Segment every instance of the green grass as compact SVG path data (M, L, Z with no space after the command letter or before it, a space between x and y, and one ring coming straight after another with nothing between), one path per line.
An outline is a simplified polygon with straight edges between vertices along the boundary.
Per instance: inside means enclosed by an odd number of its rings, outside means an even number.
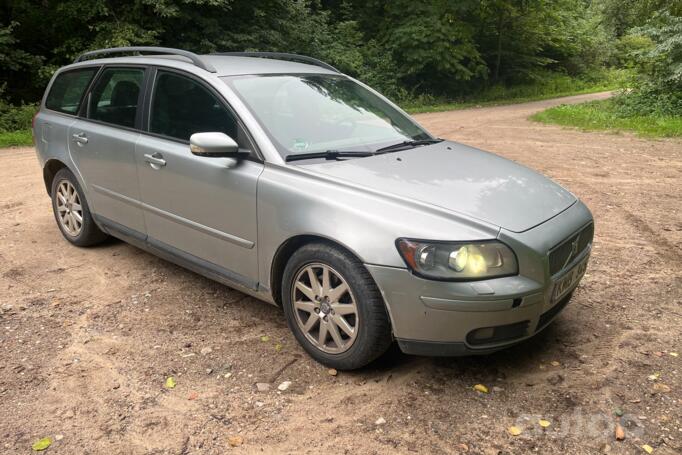
M450 101L426 99L407 101L400 104L410 114L466 109L464 108L513 104L583 94L600 92L618 89L629 74L623 70L606 70L596 75L590 80L575 78L564 75L550 74L532 84L512 86L511 87L495 86L466 98Z
M30 146L33 144L32 137L32 133L30 129L25 129L27 130L23 130L8 132L0 132L0 148L16 146Z
M613 100L604 100L572 105L562 105L534 114L530 119L539 122L579 128L585 130L630 131L642 136L651 137L682 137L682 116L640 115L625 115L618 110Z

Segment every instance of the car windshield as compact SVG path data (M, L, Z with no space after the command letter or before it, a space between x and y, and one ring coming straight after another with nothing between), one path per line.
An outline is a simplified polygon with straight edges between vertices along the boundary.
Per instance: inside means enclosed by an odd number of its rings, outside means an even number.
M226 77L222 78L238 95L265 129L282 156L337 150L372 151L384 146L405 141L433 139L430 135L407 117L371 91L350 79L339 75L261 75L253 76Z

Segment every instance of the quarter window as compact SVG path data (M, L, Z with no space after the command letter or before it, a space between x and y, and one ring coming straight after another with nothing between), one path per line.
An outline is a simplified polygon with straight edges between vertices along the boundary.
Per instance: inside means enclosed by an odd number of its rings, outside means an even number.
M159 71L154 87L150 116L150 132L182 140L187 142L192 134L200 132L223 132L235 140L242 148L249 148L236 119L223 103L206 88L192 79L173 73Z
M134 127L144 73L144 69L136 68L108 68L103 71L90 94L89 101L88 118L126 127Z
M98 68L87 68L78 70L64 72L58 75L53 83L46 99L45 106L49 109L70 114L76 114L79 108L82 97L90 82Z

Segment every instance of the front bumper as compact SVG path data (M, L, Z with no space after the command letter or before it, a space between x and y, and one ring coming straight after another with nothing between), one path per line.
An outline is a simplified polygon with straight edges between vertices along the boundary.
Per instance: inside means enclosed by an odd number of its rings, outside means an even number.
M574 283L565 295L556 302L552 301L553 286L575 267L590 257L591 245L579 254L560 272L553 276L549 275L547 253L551 248L592 221L589 211L582 204L523 234L503 233L499 236L514 248L520 258L520 274L516 276L473 282L449 282L428 280L415 276L407 269L374 265L366 265L382 293L391 319L394 335L403 351L409 354L452 356L489 353L519 342L534 335L546 327L565 308L580 280Z

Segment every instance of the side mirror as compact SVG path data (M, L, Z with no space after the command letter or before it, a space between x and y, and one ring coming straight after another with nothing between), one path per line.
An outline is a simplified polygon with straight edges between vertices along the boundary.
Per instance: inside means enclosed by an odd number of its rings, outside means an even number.
M190 151L195 155L205 157L217 157L238 158L247 156L249 152L240 152L238 145L230 136L220 132L206 132L202 133L195 133L190 138Z

